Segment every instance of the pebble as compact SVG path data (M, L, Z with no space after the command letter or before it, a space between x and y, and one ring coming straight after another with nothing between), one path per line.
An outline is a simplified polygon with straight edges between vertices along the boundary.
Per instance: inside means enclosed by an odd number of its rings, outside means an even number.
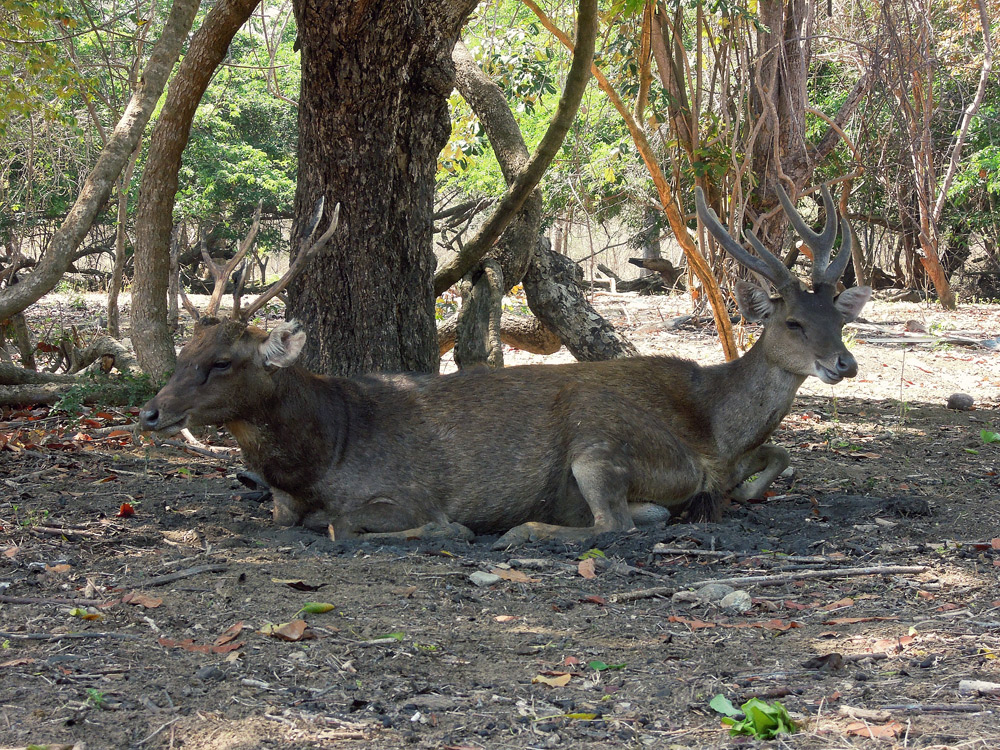
M735 590L723 597L720 601L720 605L726 612L740 614L747 612L752 608L752 602L751 597L748 592L741 590Z
M482 571L476 571L469 575L468 578L473 584L479 587L486 587L497 583L502 579L498 575Z
M697 590L696 594L699 600L706 603L717 602L735 591L734 587L724 584L710 583Z
M963 393L954 393L948 398L946 406L950 409L961 411L967 411L973 408L974 402L973 396Z

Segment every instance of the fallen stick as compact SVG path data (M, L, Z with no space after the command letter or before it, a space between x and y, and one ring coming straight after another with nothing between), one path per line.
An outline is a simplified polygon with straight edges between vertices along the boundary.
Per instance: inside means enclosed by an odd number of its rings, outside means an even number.
M85 607L86 606L99 606L107 603L107 600L79 599L51 598L19 597L0 595L0 603L21 604L41 604L68 605Z
M60 634L34 633L22 633L4 632L0 631L0 638L4 638L14 640L26 640L55 641L69 639L116 638L120 639L137 640L141 640L142 636L129 634L105 632L84 632Z
M787 555L770 552L743 552L674 548L668 547L661 543L656 543L651 552L658 555L692 556L722 558L734 557L743 558L752 558L757 557L785 562L822 563L834 563L836 559L826 556L805 556Z
M164 585L172 582L204 573L223 572L228 570L228 565L220 564L213 564L209 565L198 566L184 570L153 577L143 583L148 587Z
M40 526L34 526L31 530L36 533L53 536L65 536L68 538L74 536L94 538L104 537L104 532L98 532L81 529Z
M872 567L843 568L827 570L808 570L790 575L771 575L749 576L699 581L686 585L683 589L694 589L712 583L740 586L757 585L764 586L781 585L807 579L814 579L889 574L910 574L927 572L928 566L876 566ZM678 587L668 587L664 586L613 595L608 599L613 602L631 601L660 596L670 596L679 591Z
M929 712L941 712L976 713L983 712L987 710L983 705L963 703L959 704L931 704L917 703L915 704L892 704L884 706L883 709L887 711L906 711Z

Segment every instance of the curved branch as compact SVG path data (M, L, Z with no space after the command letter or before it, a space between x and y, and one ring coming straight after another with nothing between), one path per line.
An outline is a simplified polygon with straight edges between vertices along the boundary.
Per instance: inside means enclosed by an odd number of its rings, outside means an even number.
M77 199L62 225L54 234L41 260L35 270L19 283L0 290L0 320L25 309L53 288L69 267L73 253L85 237L101 208L109 198L115 181L124 168L153 112L193 22L199 4L198 0L175 0L171 12L126 110L86 180Z
M597 0L580 0L577 19L578 33L571 66L560 102L549 127L529 162L506 192L494 212L456 258L439 269L434 280L435 295L440 295L465 275L493 245L536 186L560 147L574 119L590 76L597 30Z

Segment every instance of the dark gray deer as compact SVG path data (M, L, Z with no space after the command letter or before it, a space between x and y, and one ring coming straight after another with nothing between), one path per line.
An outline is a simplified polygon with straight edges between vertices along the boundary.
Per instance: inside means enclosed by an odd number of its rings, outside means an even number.
M422 529L459 524L477 534L502 534L498 546L545 538L578 541L686 510L694 517L717 517L727 494L742 498L759 496L789 463L786 452L765 442L789 410L798 387L810 375L832 384L857 373L857 364L842 342L842 326L857 316L871 294L867 287L834 292L850 254L850 232L844 219L840 252L830 260L838 225L832 199L824 187L827 226L819 235L808 228L782 193L783 208L814 253L811 290L804 290L794 276L751 235L757 258L732 239L698 193L699 214L732 257L773 283L779 296L744 281L735 287L740 310L748 320L763 320L764 331L746 355L736 361L705 367L674 357L646 357L600 362L512 367L497 371L465 371L450 375L378 375L344 378L318 376L294 364L307 337L294 320L281 324L269 333L245 324L257 302L239 320L202 319L181 353L174 376L140 413L143 429L172 434L190 423L225 425L238 440L247 464L269 482L274 494L274 518L278 523L329 526L337 538L365 534L415 535Z

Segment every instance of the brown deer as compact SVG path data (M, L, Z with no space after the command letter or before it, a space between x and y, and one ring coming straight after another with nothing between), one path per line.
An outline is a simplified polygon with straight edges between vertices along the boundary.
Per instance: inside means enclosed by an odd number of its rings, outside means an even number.
M345 378L319 376L294 365L307 336L292 320L267 333L244 322L258 307L256 302L237 320L202 319L181 354L173 377L141 412L142 428L171 434L190 422L226 426L238 440L247 464L272 486L276 522L329 525L337 538L372 533L414 535L419 527L459 525L477 534L503 534L497 546L544 538L578 541L688 509L691 515L717 518L725 495L758 497L788 464L786 451L765 442L789 410L798 387L811 374L830 384L857 374L857 364L842 342L842 325L856 317L871 294L868 288L852 288L835 297L835 286L850 256L850 231L844 219L840 252L829 261L838 226L833 201L824 187L827 224L821 235L811 231L782 193L783 208L814 253L811 290L805 290L790 272L751 235L757 258L733 240L697 192L699 214L732 257L773 283L778 297L747 281L736 285L737 303L746 319L763 321L764 331L746 355L736 361L706 367L671 357L645 357L599 362L512 367L497 371L464 371L450 375L375 375Z

